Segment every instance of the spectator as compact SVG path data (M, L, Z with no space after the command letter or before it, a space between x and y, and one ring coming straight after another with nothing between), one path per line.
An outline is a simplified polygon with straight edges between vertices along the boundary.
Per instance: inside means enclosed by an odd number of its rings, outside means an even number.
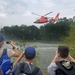
M67 74L66 75L68 74L68 75L72 75L72 73L75 75L75 68L74 68L74 71L68 69L67 68L71 67L72 64L70 63L71 62L75 63L75 60L72 58L72 56L69 54L69 48L65 46L59 46L57 51L56 51L56 54L49 66L48 66L48 71L50 73L50 75L56 75L56 71L59 67L56 63L59 62L59 64L61 65L61 67L65 67L63 69L65 69L63 71L65 70L65 71ZM67 60L67 57L69 60ZM68 71L66 72L66 70ZM60 75L59 73L58 75ZM62 66L62 65L64 65ZM58 60L58 61L57 60ZM74 72L74 73L73 73ZM69 73L69 74L68 73ZM71 73L71 74L70 73Z
M0 35L0 75L10 75L11 72L13 75L12 70L12 64L10 60L11 57L15 57L19 56L19 55L18 51L14 45L14 42L13 41L7 42L12 46L13 50L7 49L5 49L3 48L4 44L4 37ZM9 70L10 70L10 71L9 72Z
M43 75L40 69L41 69L35 66L34 64L32 63L36 55L36 52L35 49L33 47L27 47L24 52L18 57L18 59L15 61L15 63L14 63L13 71L15 75L19 75L23 73L23 74L28 74L28 75ZM21 62L19 62L24 56L26 60L25 60L25 62L22 63ZM19 62L19 63L18 62Z
M11 41L9 43L12 47L12 51L11 49L7 49L7 53L9 57L9 58L14 57L18 57L19 56L19 52L18 51L14 45L14 43L15 42ZM3 50L4 42L5 41L3 36L1 34L0 36L0 56L1 56L4 49Z

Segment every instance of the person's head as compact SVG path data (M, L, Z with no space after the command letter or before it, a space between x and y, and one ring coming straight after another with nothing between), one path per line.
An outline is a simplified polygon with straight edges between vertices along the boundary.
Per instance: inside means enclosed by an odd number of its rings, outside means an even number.
M65 46L59 46L58 48L58 52L61 58L65 58L64 59L68 57L69 52L69 48Z
M35 48L31 47L27 47L24 52L25 56L26 59L29 60L33 60L34 59L36 55L36 51Z
M4 43L4 38L1 34L0 36L0 47L2 47Z

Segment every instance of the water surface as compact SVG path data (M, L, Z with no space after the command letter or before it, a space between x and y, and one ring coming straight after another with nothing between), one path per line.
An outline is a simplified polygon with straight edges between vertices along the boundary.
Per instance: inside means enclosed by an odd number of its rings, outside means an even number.
M37 52L39 53L38 60L37 59L38 65L43 71L44 75L45 75L49 74L47 72L47 68L48 66L51 62L54 56L57 49L57 44L44 43L38 42L26 42L25 44L25 48L31 46L31 47L35 47ZM5 46L3 47L8 48L12 48L9 44L5 44ZM13 63L16 59L17 58L12 58ZM25 49L22 50L18 52L21 52ZM22 61L24 60L23 58Z

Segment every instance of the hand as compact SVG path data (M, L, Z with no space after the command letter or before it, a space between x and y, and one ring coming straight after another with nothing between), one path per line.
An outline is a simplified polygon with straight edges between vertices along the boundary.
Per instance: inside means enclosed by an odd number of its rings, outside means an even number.
M59 56L58 51L56 51L55 59L56 58L60 57Z
M10 44L13 48L14 46L14 42L12 41L10 41Z
M56 51L56 54L51 63L55 63L57 59L59 56L58 51Z

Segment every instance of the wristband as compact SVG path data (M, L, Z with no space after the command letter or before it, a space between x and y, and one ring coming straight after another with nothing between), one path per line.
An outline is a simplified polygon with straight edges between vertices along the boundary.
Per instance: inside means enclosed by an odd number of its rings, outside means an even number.
M16 47L13 47L13 51L15 48Z

